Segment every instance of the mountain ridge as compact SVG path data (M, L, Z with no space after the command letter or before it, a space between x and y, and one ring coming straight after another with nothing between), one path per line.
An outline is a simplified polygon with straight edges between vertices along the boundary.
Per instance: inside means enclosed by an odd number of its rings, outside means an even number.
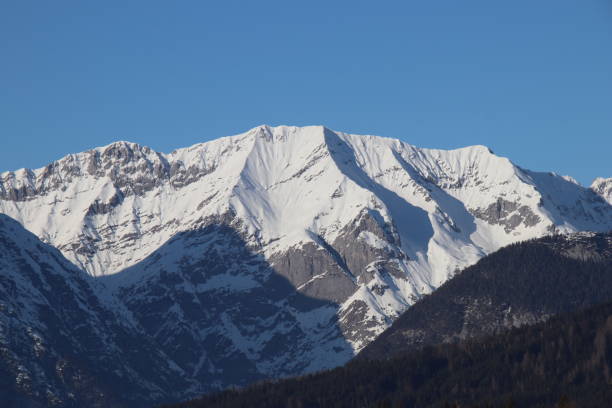
M341 364L368 344L418 299L436 289L455 273L502 246L555 232L568 233L585 230L606 231L612 228L612 206L595 192L557 175L526 170L480 146L451 150L421 149L395 139L347 134L322 127L260 127L246 132L162 154L136 144L121 142L69 156L38 170L0 173L0 211L17 220L44 242L58 248L69 261L106 284L153 339L166 332L164 352L184 362L183 370L200 375L200 382L214 372L220 380L214 387L239 385L229 361L206 360L215 339L223 339L230 361L247 361L254 367L252 379L274 375L282 360L292 356L296 375ZM284 354L262 352L255 344L274 349L273 344L291 345L296 335L305 337L299 354L291 347L278 347ZM205 319L207 299L217 299L225 307L214 312L222 321ZM278 322L279 331L271 329L268 319L240 318L249 314L249 307ZM206 344L204 353L196 347L186 347L182 357L172 344ZM142 312L154 307L159 318L154 322ZM281 292L276 291L279 279L285 283ZM266 301L265 293L281 293ZM234 249L223 246L228 242L237 243ZM207 257L217 259L216 266L207 261ZM270 336L261 338L258 329ZM176 316L197 316L181 320Z
M454 343L493 334L511 328L545 321L552 316L609 301L612 288L612 232L604 233L581 232L568 235L553 235L512 244L489 255L451 279L431 294L419 301L405 312L387 329L357 355L356 359L383 359L443 343Z
M171 401L190 393L188 388L199 389L185 377L185 373L165 355L157 345L148 338L125 307L113 297L108 295L100 284L66 260L58 250L44 243L7 216L0 214L0 335L0 371L3 377L0 398L5 406L54 406L73 407L86 406L97 407L130 405L135 406L146 406L148 401Z

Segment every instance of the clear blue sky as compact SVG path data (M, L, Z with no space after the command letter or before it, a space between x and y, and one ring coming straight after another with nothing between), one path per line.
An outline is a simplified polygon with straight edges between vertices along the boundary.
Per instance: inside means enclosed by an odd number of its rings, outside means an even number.
M568 174L589 185L595 176L612 176L612 0L546 0L294 1L62 1L0 0L0 171L41 166L64 155L120 140L134 141L164 152L221 136L242 132L259 124L324 125L336 130L396 137L421 147L450 148L482 143L524 167Z

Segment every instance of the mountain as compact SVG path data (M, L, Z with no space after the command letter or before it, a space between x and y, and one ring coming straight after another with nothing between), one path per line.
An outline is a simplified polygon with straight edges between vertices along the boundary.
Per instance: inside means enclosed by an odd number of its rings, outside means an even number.
M365 360L353 361L345 366L324 372L296 378L264 383L238 390L230 390L168 407L181 408L243 408L256 406L262 408L304 407L310 408L327 407L473 407L561 408L570 407L593 408L608 406L612 393L612 303L607 303L576 313L555 317L545 322L512 330L475 341L468 341L458 344L443 344L383 361Z
M612 204L612 178L602 178L600 177L595 179L590 188L605 199L608 203Z
M594 190L577 185L571 178L525 170L480 145L449 151L418 148L394 139L346 134L318 126L298 128L260 126L247 132L163 154L133 143L121 142L65 157L40 169L0 173L0 212L12 217L46 243L60 250L67 260L97 279L134 318L134 322L203 392L265 378L305 373L342 365L386 329L403 311L467 266L504 245L552 233L612 230L612 206Z
M87 274L79 270L64 258L58 250L44 243L7 216L0 214L0 398L3 407L42 407L46 406L83 407L147 406L150 401L171 401L184 396L192 385L183 371L158 349L137 326L127 310L110 296L103 296L106 290Z
M544 321L554 315L571 312L612 299L612 233L577 233L569 235L556 235L509 245L486 257L448 281L433 293L417 302L395 321L392 326L360 352L358 359L385 359L430 345L460 341L495 333L510 328Z
M351 358L350 346L344 337L336 317L340 307L334 302L306 295L296 289L286 277L278 273L264 257L249 246L245 237L236 232L239 228L235 217L230 214L209 221L204 227L179 233L143 261L125 270L102 280L127 307L145 330L162 348L167 355L208 391L223 388L230 384L246 384L267 378L287 376L336 366ZM317 267L330 268L334 266L329 260L323 259Z

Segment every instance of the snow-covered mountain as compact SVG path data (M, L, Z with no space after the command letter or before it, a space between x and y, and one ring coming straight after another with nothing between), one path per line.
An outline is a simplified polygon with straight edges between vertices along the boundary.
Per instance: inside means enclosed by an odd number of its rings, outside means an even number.
M24 230L22 225L0 213L0 399L2 407L32 407L55 406L76 407L147 406L150 401L171 401L183 397L192 389L198 389L180 367L173 363L144 332L120 303L106 293L105 288L67 261L57 249L43 243L34 235Z
M612 178L607 178L597 177L591 185L591 189L605 199L608 203L612 204Z
M320 127L257 127L247 132L163 154L137 144L122 142L65 157L41 169L0 173L0 212L11 216L45 242L59 249L67 259L103 282L131 312L139 325L160 345L166 355L199 382L213 388L273 376L296 374L341 364L380 334L396 317L421 296L432 291L459 270L506 244L555 232L612 230L612 209L607 194L577 185L571 178L524 170L480 145L449 151L418 148L397 140L373 136L350 135Z
M598 304L609 302L612 291L612 233L577 232L573 234L553 235L509 245L482 259L445 283L432 294L412 306L404 313L385 331L359 353L358 359L385 359L416 351L426 346L460 342L492 335L513 328L545 321L553 316L570 313Z

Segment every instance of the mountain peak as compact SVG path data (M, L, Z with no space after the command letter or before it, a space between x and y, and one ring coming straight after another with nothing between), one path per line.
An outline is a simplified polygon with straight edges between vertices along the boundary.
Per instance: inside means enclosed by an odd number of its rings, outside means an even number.
M367 208L374 208L381 214L378 222L395 222L395 228L401 230L398 236L407 255L421 260L421 266L430 264L428 251L434 223L451 235L458 234L469 245L486 252L517 239L538 236L557 225L562 230L598 229L607 224L607 210L577 205L586 191L555 175L534 173L519 168L506 158L495 156L487 146L476 145L454 150L422 149L392 138L338 132L321 125L300 127L263 124L238 135L218 139L177 150L167 155L130 141L120 141L85 152L67 156L41 169L3 174L0 178L0 211L4 211L62 247L82 249L64 253L92 274L114 273L126 264L123 256L103 250L103 256L91 245L85 250L81 235L83 227L97 220L111 228L121 217L125 234L141 235L140 216L146 212L153 223L168 224L167 232L156 239L170 238L171 234L207 217L222 214L232 209L250 235L262 242L275 242L270 251L313 240L313 235L332 240ZM34 209L56 202L63 220L70 220L68 228L50 215L10 203L30 202ZM449 264L438 268L436 282L446 280ZM491 231L474 235L476 222L485 224ZM460 264L476 260L456 253ZM147 254L149 249L141 247L142 254L131 258L134 262ZM91 242L98 240L97 232L92 232Z
M418 298L434 290L456 272L504 245L556 232L612 229L612 207L590 191L551 173L538 173L518 168L509 159L493 155L487 147L478 145L456 150L422 149L391 138L343 133L320 126L295 127L262 125L246 132L162 154L137 144L123 141L64 158L38 170L3 174L0 178L0 212L9 215L91 275L105 278L137 316L165 349L201 383L222 386L232 384L231 370L221 377L213 375L228 367L227 351L252 365L251 378L300 373L341 363L373 339ZM273 345L274 338L300 338L299 353ZM184 316L185 326L176 326L177 316ZM180 343L191 350L172 347ZM270 335L268 323L278 335ZM243 299L255 300L247 306ZM266 303L273 298L274 308Z
M314 134L322 134L326 131L331 131L324 126L320 125L296 126L282 125L272 126L264 124L253 128L246 132L246 134L253 134L264 139L271 141L286 140L287 137L306 137L311 136Z
M119 140L106 145L91 149L93 151L97 151L102 152L110 150L130 150L134 151L141 150L151 150L149 147L140 145L140 144L133 142L123 140Z
M472 151L479 152L479 153L495 155L495 154L488 146L484 145L472 145L464 148L465 149Z
M126 141L117 141L105 146L96 148L84 153L87 153L104 158L113 159L111 158L126 160L139 159L143 158L151 160L160 160L163 156L163 155L146 146L141 145L137 143Z
M612 178L608 178L598 177L593 182L590 188L596 193L609 203L612 204Z

